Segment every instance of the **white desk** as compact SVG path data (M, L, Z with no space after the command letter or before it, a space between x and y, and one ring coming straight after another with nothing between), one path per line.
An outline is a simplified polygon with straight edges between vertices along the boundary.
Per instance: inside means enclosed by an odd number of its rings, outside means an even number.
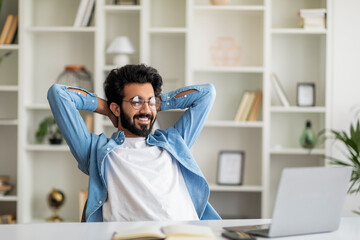
M0 240L7 240L62 240L79 239L90 240L97 239L110 240L114 231L121 229L131 228L149 225L166 225L178 223L179 222L129 222L119 223L114 222L110 223L52 223L32 224L0 225ZM339 230L335 232L310 235L279 238L281 240L360 240L360 217L355 218L343 218ZM187 223L196 224L207 225L212 228L218 239L224 239L221 237L222 227L227 226L245 225L264 224L269 223L269 220L224 220L220 221L205 221L189 222Z

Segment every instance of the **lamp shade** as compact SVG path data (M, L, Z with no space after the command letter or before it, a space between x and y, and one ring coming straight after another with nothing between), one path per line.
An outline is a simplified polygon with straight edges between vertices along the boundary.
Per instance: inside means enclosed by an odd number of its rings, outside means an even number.
M135 52L135 51L128 37L124 36L119 36L121 37L116 37L111 43L107 49L107 53L114 53L127 54L131 54Z

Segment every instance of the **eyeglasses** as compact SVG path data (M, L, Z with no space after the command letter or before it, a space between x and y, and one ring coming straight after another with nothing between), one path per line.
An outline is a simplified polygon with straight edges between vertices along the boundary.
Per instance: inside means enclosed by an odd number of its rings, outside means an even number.
M149 108L153 109L151 110L156 110L156 108L157 98L155 96L150 98L148 101L145 101L144 98L143 98L139 96L136 96L129 100L124 100L122 101L129 102L132 106L133 108L137 110L141 109L144 105L146 103L148 103Z

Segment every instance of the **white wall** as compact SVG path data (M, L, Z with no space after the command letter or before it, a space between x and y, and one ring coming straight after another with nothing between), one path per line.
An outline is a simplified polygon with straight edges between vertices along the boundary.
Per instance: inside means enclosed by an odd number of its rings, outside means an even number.
M360 27L359 25L360 21L359 16L360 4L360 0L333 0L333 7L333 72L332 125L331 123L333 129L342 129L348 131L350 122L354 121L355 117L354 112L350 110L354 105L358 105L360 110ZM352 196L347 198L343 214L345 216L351 216L355 214L351 213L353 209L360 207L360 194L357 196ZM343 156L339 149L334 149L333 154L339 157Z

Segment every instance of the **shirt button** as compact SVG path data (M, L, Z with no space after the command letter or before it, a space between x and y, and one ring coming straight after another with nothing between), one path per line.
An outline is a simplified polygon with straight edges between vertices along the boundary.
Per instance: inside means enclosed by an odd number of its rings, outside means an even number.
M93 104L95 101L96 100L92 100Z
M170 99L170 96L168 96L167 99Z
M102 201L99 201L99 204L102 204Z
M186 96L188 95L184 95L184 98L188 97Z
M99 176L101 177L102 175L100 172Z
M105 149L108 151L111 149L109 148Z
M78 96L79 95L82 93L78 92Z
M120 140L121 144L124 140Z
M167 105L169 105L169 102L167 102Z

